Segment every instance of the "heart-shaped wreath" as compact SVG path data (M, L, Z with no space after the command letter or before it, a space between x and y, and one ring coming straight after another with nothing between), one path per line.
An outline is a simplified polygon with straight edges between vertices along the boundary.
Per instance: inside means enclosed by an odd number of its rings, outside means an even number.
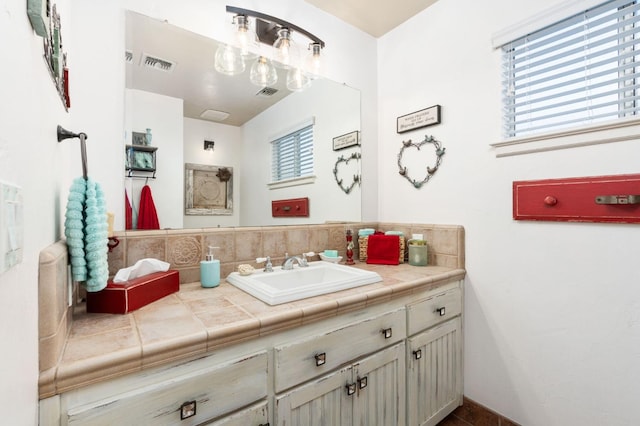
M356 184L360 184L361 180L360 175L353 175L353 181L347 186L343 186L343 179L338 178L338 167L340 163L348 164L350 160L360 160L361 156L361 152L354 152L348 157L340 156L335 164L333 171L334 176L337 183L340 188L347 194L349 194Z
M415 188L420 188L423 184L427 183L440 166L442 158L445 152L445 149L440 142L435 139L431 136L425 136L425 139L417 144L412 142L411 140L403 141L403 145L398 155L398 159L397 163L399 168L399 174L412 183ZM420 181L418 181L409 177L407 168L402 165L402 158L405 148L415 147L418 151L426 144L430 144L434 145L436 156L436 162L433 167L427 166L426 170L427 170L426 176Z

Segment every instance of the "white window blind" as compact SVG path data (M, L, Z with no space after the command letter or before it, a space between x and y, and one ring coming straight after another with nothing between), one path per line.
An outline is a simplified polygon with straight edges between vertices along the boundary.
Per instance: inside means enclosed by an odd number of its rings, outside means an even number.
M285 180L313 175L313 123L277 139L271 142L272 146L272 182L277 182Z
M638 0L612 0L587 10L579 14L517 39L502 46L503 68L504 137L508 138L535 134L638 115L639 108L640 66L639 45L640 41Z

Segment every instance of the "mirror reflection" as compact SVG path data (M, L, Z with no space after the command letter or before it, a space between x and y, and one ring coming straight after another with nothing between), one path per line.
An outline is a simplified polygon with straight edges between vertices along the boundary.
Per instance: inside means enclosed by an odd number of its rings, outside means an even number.
M337 150L333 139L360 131L360 94L358 90L323 78L314 79L306 90L293 92L286 88L286 69L277 66L278 81L264 88L251 84L248 70L237 76L222 75L214 70L214 58L219 42L159 20L129 11L126 16L126 76L125 115L126 145L137 147L134 135L149 134L150 143L155 149L155 171L134 171L125 174L125 190L131 209L132 227L136 228L142 188L148 184L161 228L184 228L313 224L331 221L359 221L361 217L361 195L359 181L348 194L343 190L360 177L360 146L355 144ZM198 195L228 200L232 214L185 215L185 163L233 170L233 185L217 185L230 190L228 195L209 190ZM288 179L283 183L273 184L272 142L298 131L308 125L312 126L312 146L313 168L312 177L304 179ZM309 198L308 217L272 217L272 201ZM355 158L359 161L340 161L340 158Z

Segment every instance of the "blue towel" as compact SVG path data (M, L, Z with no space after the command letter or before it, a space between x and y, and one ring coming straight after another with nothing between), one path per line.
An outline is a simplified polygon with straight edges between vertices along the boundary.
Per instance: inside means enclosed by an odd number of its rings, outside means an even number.
M371 235L375 233L375 230L372 228L363 228L358 231L358 236L361 237L367 236Z
M106 207L104 199L104 194L99 184L91 179L78 178L73 181L70 191L65 217L65 234L70 257L72 276L74 280L83 283L87 291L92 292L100 291L106 287L108 278L108 229Z

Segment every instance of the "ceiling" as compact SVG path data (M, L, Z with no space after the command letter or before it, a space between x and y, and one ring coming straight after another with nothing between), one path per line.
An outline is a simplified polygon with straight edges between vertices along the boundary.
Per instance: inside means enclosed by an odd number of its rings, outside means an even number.
M229 113L229 117L221 122L228 125L239 126L291 93L286 87L286 75L284 70L278 69L278 82L272 87L278 91L270 96L263 95L260 88L251 84L248 79L248 69L242 74L234 77L221 74L215 71L213 65L213 58L218 45L217 41L175 26L163 21L127 10L126 27L126 50L132 54L132 59L126 66L126 87L176 98L183 99L183 116L190 118L201 119L200 114L209 109ZM165 71L157 67L145 66L145 54L176 64L171 71Z
M376 38L381 36L404 22L413 16L435 3L438 0L398 0L394 1L386 0L305 0L306 2L315 6L368 33Z

